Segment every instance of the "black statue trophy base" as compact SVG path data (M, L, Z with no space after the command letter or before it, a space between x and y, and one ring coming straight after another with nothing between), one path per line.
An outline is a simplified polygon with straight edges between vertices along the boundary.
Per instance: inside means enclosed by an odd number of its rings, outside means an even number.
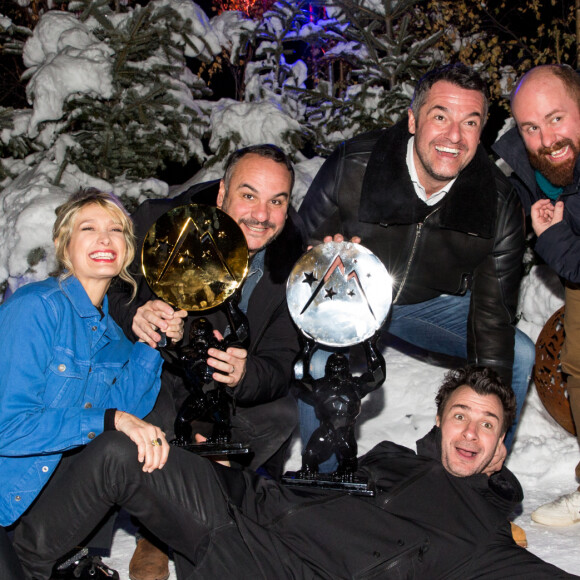
M370 339L365 340L363 344L367 361L367 371L359 376L353 376L350 371L349 359L343 353L333 353L327 358L324 377L315 380L310 376L309 369L311 356L317 345L312 341L307 341L295 366L295 375L301 377L298 385L302 391L301 396L304 401L313 405L321 424L313 431L302 456L302 468L298 471L285 473L282 480L286 485L316 487L321 489L341 491L356 495L375 496L374 484L363 476L357 475L358 462L357 455L358 447L355 436L355 428L356 420L361 410L361 402L365 395L379 387L385 379L385 363L384 358L376 346L378 333ZM338 469L331 473L319 473L319 466L325 460L335 454L338 459Z
M190 394L182 404L174 423L175 438L169 443L202 456L217 457L250 454L249 444L231 441L232 435L231 415L236 409L226 386L214 380L213 375L217 370L208 365L208 348L224 351L230 346L240 346L247 348L249 335L247 318L234 303L228 301L225 306L232 332L220 342L214 337L212 324L205 318L200 318L192 322L190 329L190 341L187 346L179 348L176 353L176 360L172 363L175 374L182 376ZM213 425L211 433L203 443L195 441L192 424L196 421Z
M215 457L229 456L246 454L250 452L249 445L239 442L232 441L231 405L230 398L225 391L227 387L220 385L215 388L207 390L198 383L196 389L192 389L189 395L182 404L174 423L175 438L171 440L170 444L202 456ZM211 431L205 441L196 441L194 434L194 425L198 421L197 427L203 434L205 425L211 425ZM202 364L185 366L190 370L194 368L203 370L203 375L210 380L212 371L203 359L195 362ZM182 361L192 362L183 357ZM190 387L195 383L191 382Z
M374 484L368 482L367 478L361 477L351 473L346 474L342 474L338 472L330 473L305 473L301 471L287 471L282 478L282 482L286 485L291 486L307 486L327 490L333 490L347 492L354 495L375 496Z
M201 456L212 456L210 457L241 455L250 453L250 449L248 444L233 442L219 442L183 443L175 439L170 442L171 445L182 448Z

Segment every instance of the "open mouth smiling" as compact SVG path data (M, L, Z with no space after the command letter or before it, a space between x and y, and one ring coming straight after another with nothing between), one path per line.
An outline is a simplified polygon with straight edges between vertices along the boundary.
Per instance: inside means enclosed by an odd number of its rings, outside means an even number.
M100 252L95 252L89 255L89 256L92 260L101 261L111 261L115 260L116 256L116 254L112 252L98 251Z
M548 158L549 157L555 160L559 160L567 155L569 148L568 144L565 146L559 149L548 154Z
M456 447L456 451L461 458L469 460L473 459L478 455L478 451L471 450L466 448Z
M439 153L443 153L450 154L456 157L461 153L460 149L447 147L444 146L436 145L435 148Z

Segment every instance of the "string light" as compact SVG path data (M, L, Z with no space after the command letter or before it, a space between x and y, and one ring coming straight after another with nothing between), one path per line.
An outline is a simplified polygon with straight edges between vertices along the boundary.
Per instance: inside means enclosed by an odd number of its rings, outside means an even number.
M242 12L247 16L253 19L261 19L264 13L271 7L275 0L214 0L213 2L218 13L226 11L238 11Z

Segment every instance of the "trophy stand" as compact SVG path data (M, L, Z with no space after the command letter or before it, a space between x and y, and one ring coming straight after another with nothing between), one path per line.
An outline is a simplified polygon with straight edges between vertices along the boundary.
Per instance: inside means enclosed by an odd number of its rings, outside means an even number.
M170 364L174 373L182 376L190 394L181 405L174 424L175 438L170 443L205 456L237 455L249 453L248 445L231 441L231 414L235 412L235 406L232 410L233 399L227 392L227 386L213 379L214 369L207 364L208 348L225 350L231 345L246 347L246 341L240 341L236 330L222 341L218 341L213 334L213 325L205 318L199 318L192 323L189 335L189 345L175 349L176 362ZM193 442L192 421L204 421L213 425L211 434L204 443ZM243 335L248 336L246 319L237 330ZM239 314L245 319L245 315L240 310Z
M364 396L383 385L386 374L385 361L377 347L379 330L387 316L391 305L392 280L380 260L364 247L350 242L331 242L314 248L300 259L289 277L287 293L290 312L295 322L306 337L305 345L295 365L295 374L302 399L313 406L321 423L311 436L303 453L301 470L284 474L282 481L288 485L314 486L326 489L336 489L362 495L374 495L373 486L364 478L355 474L358 466L355 427ZM366 355L367 369L361 376L352 376L348 357L338 352L332 353L327 360L324 377L313 380L309 370L311 357L320 344L332 347L343 348L362 343ZM320 474L317 467L334 453L338 456L339 466L334 473Z
M249 343L249 325L246 317L237 306L236 296L248 272L248 249L243 233L233 219L217 208L192 204L178 207L162 215L149 230L143 243L142 254L143 274L152 291L161 299L177 308L199 313L221 309L229 321L229 334L220 342L214 337L212 323L204 317L195 320L191 323L188 344L172 348L166 347L164 352L172 358L168 363L174 373L182 377L189 393L177 415L174 426L176 437L170 443L201 455L214 456L248 454L250 450L248 445L231 441L231 415L235 408L227 386L213 379L214 369L207 364L208 348L214 348L225 351L229 346L247 347ZM203 444L194 442L191 422L197 420L212 423L212 433Z

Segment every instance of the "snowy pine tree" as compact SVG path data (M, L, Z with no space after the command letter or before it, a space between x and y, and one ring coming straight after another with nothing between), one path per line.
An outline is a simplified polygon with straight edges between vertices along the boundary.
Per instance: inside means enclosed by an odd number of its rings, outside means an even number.
M296 93L289 91L290 87L302 87L307 76L307 65L298 58L293 57L294 49L291 45L297 42L300 27L307 17L304 12L308 2L304 0L293 1L281 0L276 2L257 20L248 19L240 12L224 12L211 20L215 31L219 31L222 44L228 57L230 70L236 81L236 99L224 98L211 105L212 136L208 145L214 155L207 165L222 164L228 154L236 149L259 141L275 143L295 158L307 140L308 130L304 118L305 109ZM245 124L238 123L241 118L245 118Z
M422 3L415 0L320 0L317 4L323 16L315 26L306 27L301 36L316 52L316 69L311 88L303 92L303 99L308 105L306 116L309 124L318 135L317 150L323 154L328 154L343 140L368 130L391 125L399 119L409 105L416 82L427 70L437 64L437 53L432 49L443 33L428 34L421 28L420 7Z
M73 93L63 104L63 116L57 120L58 127L53 136L65 133L72 139L63 163L74 163L83 172L109 180L122 176L135 179L157 175L167 161L187 162L192 157L205 159L201 138L209 123L194 100L210 94L203 82L185 66L185 45L194 51L196 57L210 58L211 52L202 35L196 37L191 25L170 2L156 0L123 13L114 13L104 0L86 0L71 4L70 9L81 10L80 23L86 25L86 33L95 40L84 45L88 58L101 59L102 73L97 94L91 92ZM43 90L35 81L30 91L33 99L36 90Z
M116 191L130 209L145 196L166 196L168 185L154 178L167 161L185 162L194 157L203 160L206 154L201 140L210 120L201 110L199 98L210 94L203 82L185 66L186 57L209 60L222 49L207 17L198 6L188 0L154 0L145 6L113 5L105 0L84 0L70 5L71 12L49 10L43 14L23 48L23 61L27 68L24 78L30 109L0 111L2 167L0 201L4 209L0 217L3 242L0 246L0 286L16 287L27 281L44 277L54 264L50 228L34 223L40 207L45 213L44 226L54 219L53 209L81 185ZM9 19L1 17L3 31L9 31ZM42 235L30 236L31 229Z
M440 52L434 47L445 31L433 27L425 0L279 0L252 18L239 11L225 11L211 19L191 0L130 0L75 0L68 5L69 11L46 10L24 46L25 82L31 109L0 109L0 202L7 209L0 218L4 244L0 244L0 285L10 278L12 286L46 272L41 256L51 256L50 237L34 242L25 232L31 228L26 209L40 203L51 210L73 190L88 185L114 190L130 208L145 197L168 195L168 185L156 178L168 161L184 163L193 158L204 164L203 171L192 177L191 183L221 176L223 161L233 149L259 142L272 142L284 148L296 162L297 182L294 200L300 200L322 160L314 154L327 155L342 140L371 129L395 123L408 107L416 80L438 62ZM0 16L0 35L5 46L18 51L31 31L13 26L9 18ZM234 78L235 94L211 95L208 87L214 71L227 72Z

